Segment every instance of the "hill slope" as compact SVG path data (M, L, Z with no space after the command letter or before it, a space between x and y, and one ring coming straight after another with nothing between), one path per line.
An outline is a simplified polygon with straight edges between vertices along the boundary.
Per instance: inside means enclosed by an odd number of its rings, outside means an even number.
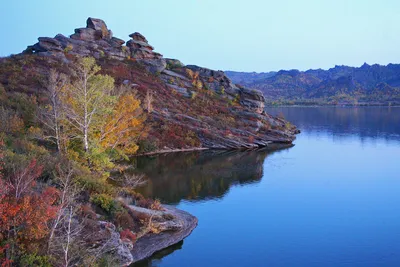
M290 144L295 138L296 128L281 119L270 116L264 112L264 96L260 91L247 89L236 85L222 72L196 66L186 66L177 60L164 58L161 54L155 52L144 36L137 32L130 35L131 39L127 42L114 36L101 19L88 18L86 27L78 29L69 37L59 34L53 38L43 37L38 38L39 42L27 48L23 53L9 57L0 59L0 86L4 87L3 93L6 99L15 99L23 95L34 98L38 105L45 105L48 100L43 93L43 83L46 79L51 68L72 77L75 63L79 58L93 56L101 67L101 73L108 74L114 78L117 86L123 85L131 90L136 91L143 104L147 100L151 99L151 107L148 111L146 123L148 134L141 142L141 152L145 152L176 149L203 148L235 149L242 148L254 148L266 146L271 143ZM32 110L30 119L34 120L34 110Z
M400 104L400 64L391 64L384 66L376 64L372 65L365 64L360 67L336 66L328 70L316 69L318 70L309 70L304 72L296 70L282 70L276 73L244 73L226 72L233 82L242 84L251 88L261 90L270 102L281 103L315 103L344 104Z

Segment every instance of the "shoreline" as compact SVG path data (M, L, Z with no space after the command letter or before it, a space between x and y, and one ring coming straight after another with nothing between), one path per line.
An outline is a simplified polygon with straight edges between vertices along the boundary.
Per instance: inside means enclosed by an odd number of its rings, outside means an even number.
M161 150L133 155L131 157L152 156L164 154L175 153L183 152L204 151L208 150L223 151L250 151L270 149L275 150L275 149L286 148L294 146L294 144L293 143L273 142L272 140L272 142L265 146L261 146L256 148L249 148L227 149L212 148L202 147L197 148L177 149L169 149Z
M130 251L132 256L132 262L129 266L133 264L146 259L150 257L155 253L161 251L182 241L191 234L198 224L198 218L185 211L178 209L173 206L167 205L162 205L166 212L174 217L182 223L182 229L175 231L167 231L156 234L149 233L137 240L132 250Z
M162 154L172 153L181 152L201 151L205 150L209 150L211 148L199 147L193 147L195 148L177 149L169 149L159 150L151 152L136 154L137 155L132 155L132 157L147 156Z

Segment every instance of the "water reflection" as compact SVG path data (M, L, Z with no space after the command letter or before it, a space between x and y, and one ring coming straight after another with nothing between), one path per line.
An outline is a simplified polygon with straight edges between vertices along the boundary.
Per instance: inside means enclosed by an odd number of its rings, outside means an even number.
M400 107L280 107L278 108L267 108L266 112L276 115L281 113L289 120L303 131L316 134L328 134L340 138L344 138L350 136L357 136L362 140L367 139L382 138L388 141L394 140L398 141L400 136Z
M164 202L177 203L184 198L177 206L199 218L199 225L184 242L184 246L169 249L156 256L144 262L140 266L160 266L164 267L187 266L195 267L244 266L290 266L294 267L313 266L363 266L367 267L382 266L400 266L400 214L398 210L400 183L398 157L400 153L400 108L291 108L272 109L275 114L282 112L288 119L301 128L302 132L296 140L296 146L285 153L255 152L219 153L213 152L173 154L150 158L137 158L136 166L153 180L142 190L151 196L161 198ZM252 183L251 186L231 186ZM204 201L210 197L219 201Z
M185 241L182 241L178 243L156 253L151 256L153 257L142 260L131 265L131 267L153 267L158 265L162 262L162 258L163 258L169 255L178 250L182 249L183 243Z
M228 152L216 151L209 151L167 154L151 157L140 157L135 159L135 171L145 174L149 179L148 183L137 191L146 196L159 199L164 203L175 204L183 200L199 201L203 200L223 197L228 191L231 186L259 182L263 174L263 163L266 157L274 152L264 149L265 150L239 152L235 151Z

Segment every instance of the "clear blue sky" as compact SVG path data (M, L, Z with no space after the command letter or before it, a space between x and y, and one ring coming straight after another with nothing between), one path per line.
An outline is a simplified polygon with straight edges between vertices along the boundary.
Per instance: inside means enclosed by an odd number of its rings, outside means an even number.
M78 0L56 1L52 0L22 1L12 1L0 0L2 9L0 19L1 31L0 56L21 52L28 45L34 44L39 36L53 37L58 33L70 36L75 28L84 27L86 18L90 16L104 19L116 37L128 40L130 33L137 31L142 33L156 49L166 57L176 58L187 64L194 64L215 69L245 71L267 71L285 69L329 68L338 65L361 66L364 62L384 64L400 62L400 0L394 0L218 0L95 0Z

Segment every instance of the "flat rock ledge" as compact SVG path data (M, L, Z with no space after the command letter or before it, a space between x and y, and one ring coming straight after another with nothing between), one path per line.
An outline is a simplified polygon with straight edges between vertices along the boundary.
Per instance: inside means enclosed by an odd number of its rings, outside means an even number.
M191 234L191 233L196 227L198 223L198 219L194 216L186 212L169 205L163 205L165 212L172 215L180 221L182 222L183 226L180 230L176 231L167 231L156 234L149 233L137 240L131 252L133 259L132 263L145 259L153 255L154 253L169 247L181 241Z

